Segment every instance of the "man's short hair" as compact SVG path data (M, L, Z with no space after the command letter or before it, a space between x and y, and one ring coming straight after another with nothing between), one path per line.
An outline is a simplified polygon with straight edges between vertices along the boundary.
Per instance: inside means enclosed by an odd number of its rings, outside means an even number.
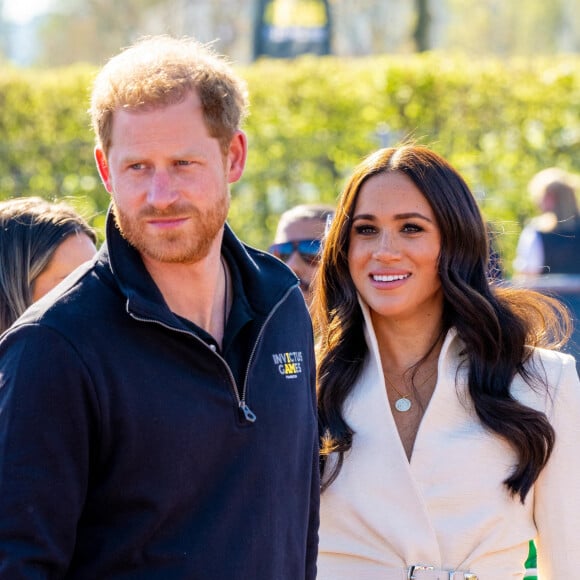
M113 113L118 109L143 110L175 104L183 101L189 93L196 92L201 101L204 119L211 136L219 140L221 148L225 155L234 134L240 127L248 111L247 87L244 81L235 74L229 62L210 48L191 38L176 39L165 35L143 38L109 60L96 77L92 92L90 113L97 144L107 156L111 146L112 124Z

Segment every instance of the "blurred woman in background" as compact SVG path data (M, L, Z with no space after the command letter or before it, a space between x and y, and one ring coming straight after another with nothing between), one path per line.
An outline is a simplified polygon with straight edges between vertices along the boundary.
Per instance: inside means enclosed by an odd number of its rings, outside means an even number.
M576 195L576 180L575 176L557 167L550 167L535 174L528 186L529 195L541 213L530 221L523 230L518 241L514 263L514 277L536 276L542 274L580 274L580 218Z
M4 331L23 313L26 308L45 294L81 264L93 257L96 252L97 237L93 229L74 209L64 202L52 203L38 197L21 197L0 202L0 332Z

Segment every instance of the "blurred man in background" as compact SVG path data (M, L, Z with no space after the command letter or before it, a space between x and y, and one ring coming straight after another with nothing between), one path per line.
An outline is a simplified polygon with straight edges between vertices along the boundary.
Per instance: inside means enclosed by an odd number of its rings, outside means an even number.
M321 245L327 225L334 215L334 207L326 204L301 204L286 211L280 216L273 244L269 247L269 251L288 265L300 279L300 288L309 307L312 299L310 287L318 266Z

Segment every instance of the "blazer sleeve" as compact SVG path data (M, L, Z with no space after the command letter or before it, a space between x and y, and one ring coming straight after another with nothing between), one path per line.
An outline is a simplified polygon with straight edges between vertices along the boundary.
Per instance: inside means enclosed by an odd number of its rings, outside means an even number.
M580 560L580 383L573 358L568 355L560 355L563 361L559 380L555 381L556 388L552 393L552 407L548 415L556 433L556 439L553 451L546 466L542 471L535 485L534 502L534 514L537 531L537 544L539 577L549 579L564 578L577 568Z
M90 409L94 403L87 394L90 381L76 349L52 330L34 325L27 325L7 332L0 344L0 580L59 578L65 576L74 548L76 530L86 492L89 469L89 435L91 430Z

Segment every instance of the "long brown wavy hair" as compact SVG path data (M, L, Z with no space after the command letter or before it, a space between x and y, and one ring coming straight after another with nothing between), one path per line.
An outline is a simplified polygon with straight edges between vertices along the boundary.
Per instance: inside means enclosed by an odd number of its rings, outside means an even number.
M367 354L362 315L347 259L351 232L351 223L359 192L366 181L377 174L399 171L411 179L429 202L440 230L441 242L438 270L444 294L443 331L454 327L464 344L468 370L468 390L478 417L485 427L510 443L517 453L518 461L514 471L504 482L512 495L519 495L522 502L550 456L555 440L555 433L545 415L516 401L510 393L511 382L518 373L534 388L548 388L541 368L525 364L533 354L531 347L560 348L571 334L570 317L565 307L555 299L529 290L491 284L486 273L489 253L486 226L474 197L461 175L442 157L425 146L405 145L400 147L382 149L370 155L357 166L340 196L335 217L328 231L316 280L313 313L318 339L318 398L322 461L332 453L337 453L337 460L324 476L322 490L326 489L338 475L346 452L351 448L354 433L343 417L343 404L353 388Z

